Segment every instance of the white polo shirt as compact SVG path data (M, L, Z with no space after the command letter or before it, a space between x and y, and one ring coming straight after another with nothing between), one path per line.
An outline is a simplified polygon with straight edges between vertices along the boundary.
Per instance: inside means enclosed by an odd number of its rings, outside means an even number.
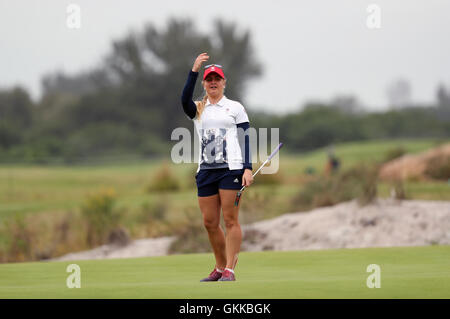
M228 168L232 170L243 168L243 162L242 151L239 143L237 131L237 124L249 122L247 114L242 104L236 101L231 100L223 96L221 100L216 104L211 104L208 98L204 109L199 120L197 115L193 120L199 139L199 164L197 172L201 169Z

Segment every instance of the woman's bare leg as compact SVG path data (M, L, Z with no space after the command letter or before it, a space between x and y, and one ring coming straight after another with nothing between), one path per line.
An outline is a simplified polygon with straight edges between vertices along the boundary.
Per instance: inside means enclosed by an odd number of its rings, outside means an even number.
M238 219L239 206L234 206L237 191L233 190L219 189L220 200L223 213L226 230L226 235L225 239L226 245L226 267L232 269L236 266L239 251L241 246L242 238L242 233L240 225Z
M225 267L227 259L226 260L225 238L224 233L220 225L220 199L219 194L203 197L198 197L199 205L201 211L203 216L203 222L208 234L209 240L211 244L215 257L216 261L216 268L222 269Z

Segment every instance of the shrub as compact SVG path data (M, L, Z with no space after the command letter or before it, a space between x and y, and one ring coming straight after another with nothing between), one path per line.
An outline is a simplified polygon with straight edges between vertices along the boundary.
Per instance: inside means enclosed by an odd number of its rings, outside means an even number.
M173 254L176 253L191 253L210 252L211 248L208 237L206 229L204 228L202 219L197 212L197 209L186 209L184 212L187 221L180 229L177 233L177 238L174 240L169 248L169 253Z
M240 201L240 211L239 215L241 224L247 224L255 222L264 219L271 207L270 206L271 202L275 196L271 196L274 194L268 194L257 189L248 189L242 193Z
M147 187L147 191L152 192L163 192L176 191L180 189L180 185L178 181L171 171L168 165L164 164L157 172L153 178L151 184Z
M137 222L142 230L144 230L144 237L153 237L162 236L166 234L169 229L169 224L167 220L168 203L168 199L162 196L158 201L150 203L146 202L142 204L140 211L137 217Z
M339 202L351 199L352 195L346 193L344 189L339 189L336 193L336 181L331 177L320 177L306 183L301 191L292 199L293 210L308 210L313 208L333 205Z
M88 195L85 201L82 205L81 210L82 216L86 224L86 228L87 234L86 239L89 246L95 246L103 244L107 242L110 232L119 226L119 220L120 222L122 212L114 208L116 197L116 192L112 189L105 189L95 193Z
M113 229L109 232L107 242L114 245L123 246L127 245L130 241L130 237L128 231L123 227L118 227Z
M160 200L156 202L151 204L147 202L144 203L141 208L141 212L140 219L145 222L152 221L163 221L166 219L166 215L168 207L167 203L167 199L165 198L164 200Z
M391 182L391 198L401 200L406 199L407 197L404 187L403 182L401 179L397 179Z
M326 176L321 176L306 183L300 192L292 199L292 205L294 210L308 210L318 207L329 206L353 199L357 199L360 205L364 205L370 203L376 198L377 192L377 177L378 167L374 166L373 167L361 165L349 169L336 175Z
M82 235L80 218L75 218L73 214L70 212L63 214L40 214L16 215L8 218L0 223L0 262L19 262L49 259L62 254L82 249L87 248Z
M442 180L449 180L450 178L450 155L439 155L441 156L436 156L429 160L427 164L427 167L425 171L425 175L433 179Z
M20 262L34 259L33 253L34 233L27 224L24 215L17 215L4 221L4 222L0 230L2 234L2 244L0 248L0 261L5 262Z
M361 166L363 167L359 167L359 173L358 180L361 185L361 188L359 192L357 192L357 200L360 205L366 205L372 203L376 199L377 193L378 168L377 166L372 167L367 167Z

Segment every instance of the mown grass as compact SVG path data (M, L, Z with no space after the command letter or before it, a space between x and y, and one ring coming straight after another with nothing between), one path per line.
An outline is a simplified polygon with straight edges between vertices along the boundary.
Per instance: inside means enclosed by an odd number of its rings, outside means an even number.
M236 272L237 282L222 282L202 283L198 281L209 272L214 263L212 254L192 254L145 258L66 262L41 262L0 265L0 298L175 298L235 299L290 298L294 299L317 298L450 298L450 246L430 246L424 247L371 248L365 249L347 249L312 251L264 252L241 253ZM81 269L81 288L67 288L66 280L69 275L66 271L67 265L77 263ZM368 288L366 282L369 274L366 267L372 263L380 266L381 288Z

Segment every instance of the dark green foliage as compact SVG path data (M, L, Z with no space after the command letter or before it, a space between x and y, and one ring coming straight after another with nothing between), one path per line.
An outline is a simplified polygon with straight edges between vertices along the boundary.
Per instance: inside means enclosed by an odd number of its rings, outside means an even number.
M25 136L25 132L33 125L32 102L27 91L21 88L14 88L10 90L0 91L0 148L8 149L23 142Z
M342 142L372 139L419 137L448 138L450 133L450 95L445 87L439 86L435 105L415 107L379 112L365 113L355 97L349 96L339 97L327 103L308 103L301 110L283 115L277 114L278 105L274 105L272 114L254 111L245 101L246 88L249 80L259 77L264 71L255 53L250 30L239 30L237 24L216 20L211 31L202 32L196 28L192 20L172 18L161 29L150 23L137 32L133 32L113 41L110 50L102 60L90 70L69 75L59 71L46 74L42 77L43 97L35 104L23 88L4 89L0 91L0 162L55 163L73 163L84 161L89 157L105 157L123 154L145 157L162 155L167 157L173 144L170 139L171 133L175 127L193 127L183 112L180 101L181 94L187 75L197 54L207 51L211 57L211 63L223 64L227 78L226 96L244 102L253 128L280 128L280 139L291 152L306 151ZM194 94L194 100L203 96L203 90L199 79Z
M354 115L346 114L331 106L316 104L306 105L303 111L286 117L281 122L281 127L285 127L284 134L280 133L284 137L283 141L286 141L286 144L297 150L309 150L340 142L365 139L366 138L362 132L361 128L359 115Z
M44 94L34 109L26 92L21 89L0 92L0 158L5 161L53 162L56 156L70 163L81 161L86 158L120 153L131 153L147 156L166 154L170 146L170 134L174 128L192 126L181 109L180 96L187 75L197 54L207 51L214 62L224 65L227 76L230 80L227 86L227 96L240 101L244 98L245 84L249 79L262 73L261 67L254 56L250 32L239 33L235 24L216 20L212 32L202 33L196 29L193 22L187 19L169 19L165 27L160 28L148 23L140 32L133 32L120 39L114 40L110 51L99 65L91 70L72 75L56 72L44 75L42 79ZM201 84L197 83L196 98L202 94ZM48 142L52 138L59 139L60 143L54 141ZM37 119L33 124L33 113ZM44 144L35 142L45 140ZM18 150L10 151L15 146Z

